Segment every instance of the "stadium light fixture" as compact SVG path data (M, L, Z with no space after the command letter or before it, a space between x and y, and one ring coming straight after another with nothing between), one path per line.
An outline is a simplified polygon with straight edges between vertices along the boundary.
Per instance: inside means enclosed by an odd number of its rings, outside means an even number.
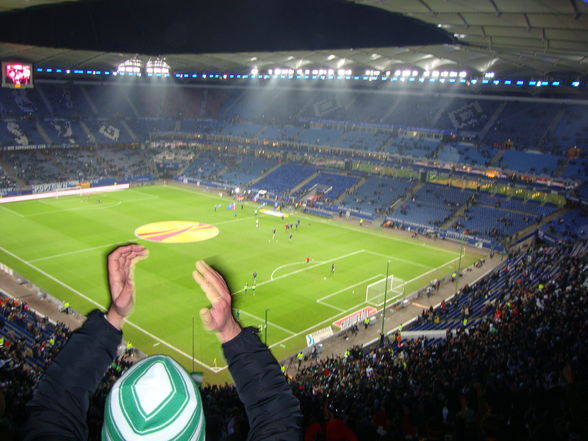
M158 57L154 58L151 58L147 61L145 70L148 76L150 74L158 77L165 76L169 75L171 69L169 65L163 57Z
M141 76L141 72L143 63L137 56L124 61L117 66L116 74L122 75L127 74Z

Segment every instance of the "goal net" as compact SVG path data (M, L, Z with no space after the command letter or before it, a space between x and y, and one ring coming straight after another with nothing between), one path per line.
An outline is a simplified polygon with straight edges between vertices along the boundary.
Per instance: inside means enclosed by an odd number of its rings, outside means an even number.
M392 275L370 284L366 288L366 302L376 306L383 306L385 298L387 303L389 302L393 302L403 297L406 283L403 279L398 278Z

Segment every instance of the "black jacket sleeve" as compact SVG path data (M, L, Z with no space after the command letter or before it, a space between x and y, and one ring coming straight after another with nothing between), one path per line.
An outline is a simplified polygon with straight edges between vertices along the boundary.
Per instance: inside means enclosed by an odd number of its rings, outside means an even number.
M40 381L31 401L27 405L27 420L20 432L20 436L23 441L45 440L56 440L67 441L74 440L87 441L88 431L86 422L90 399L116 354L116 350L122 339L122 332L111 326L102 313L96 310L91 313L82 327L72 334L69 340L49 367Z
M238 336L223 345L224 354L229 364L229 369L234 380L238 394L246 409L250 427L248 441L274 440L289 441L302 439L302 416L298 399L293 394L277 362L266 346L262 344L253 328L245 328Z

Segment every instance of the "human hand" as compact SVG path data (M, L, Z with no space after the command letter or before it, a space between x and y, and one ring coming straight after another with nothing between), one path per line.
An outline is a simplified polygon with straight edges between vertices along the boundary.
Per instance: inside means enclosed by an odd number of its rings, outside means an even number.
M134 303L134 293L133 268L136 263L148 256L148 250L139 245L133 244L119 247L109 254L108 259L108 275L109 287L111 298L111 303L106 316L107 320L116 328L120 330L126 318L131 311Z
M204 261L198 261L195 265L196 269L193 273L194 280L197 282L204 292L212 305L210 308L202 308L200 311L201 318L206 329L216 332L221 344L231 340L241 332L241 328L234 318L232 314L231 306L232 302L231 294L223 277Z

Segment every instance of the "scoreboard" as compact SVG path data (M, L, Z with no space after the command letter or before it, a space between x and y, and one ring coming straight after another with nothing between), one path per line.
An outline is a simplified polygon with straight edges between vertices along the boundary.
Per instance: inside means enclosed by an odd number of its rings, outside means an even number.
M17 89L26 88L33 88L33 66L29 63L20 62L2 61L2 87Z

